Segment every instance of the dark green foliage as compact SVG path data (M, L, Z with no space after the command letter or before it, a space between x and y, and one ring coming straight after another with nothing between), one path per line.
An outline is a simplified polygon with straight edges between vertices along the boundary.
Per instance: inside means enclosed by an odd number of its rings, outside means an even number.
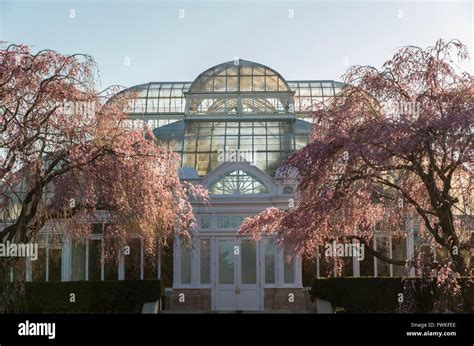
M24 311L20 312L33 313L140 313L144 303L156 301L163 296L164 290L159 280L137 280L135 281L89 281L67 282L29 282L25 283L25 294ZM10 284L0 284L0 292L4 290L6 285L12 285ZM75 302L70 302L71 294L75 294Z
M335 309L349 313L395 313L400 311L399 294L404 292L402 278L398 277L344 277L340 278L314 278L312 283L311 294L313 300L315 297L330 301ZM458 280L461 286L465 312L474 312L474 277L463 277ZM410 278L406 280L420 280L417 278Z

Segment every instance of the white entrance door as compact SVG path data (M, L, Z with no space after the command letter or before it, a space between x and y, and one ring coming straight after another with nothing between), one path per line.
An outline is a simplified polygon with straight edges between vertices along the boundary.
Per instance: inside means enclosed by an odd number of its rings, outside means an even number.
M261 310L261 298L259 274L259 250L255 242L249 239L243 239L242 238L217 238L216 243L217 247L216 266L216 282L214 291L215 309L220 311L253 310Z

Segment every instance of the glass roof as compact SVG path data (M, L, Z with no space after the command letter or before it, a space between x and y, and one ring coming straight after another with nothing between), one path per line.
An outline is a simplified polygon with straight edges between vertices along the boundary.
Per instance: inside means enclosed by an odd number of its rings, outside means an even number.
M190 82L154 82L135 86L127 89L121 92L131 96L126 112L131 114L136 113L180 114L184 114L185 106L184 92L188 90L191 84Z
M185 95L187 102L186 115L218 115L241 114L287 114L292 113L293 94L287 82L275 71L263 65L240 59L221 64L211 68L200 74L191 85L189 90Z
M340 82L328 80L330 81L288 81L290 88L295 92L293 97L294 103L294 109L296 114L307 114L320 108L321 106L326 105L344 88L345 84Z
M275 92L289 92L290 88L287 82L275 71L270 68L260 64L240 59L221 64L211 68L200 74L193 82L189 90L190 93L243 92L253 92L251 91L262 92L268 91Z
M121 92L131 96L126 112L133 118L145 119L176 120L183 119L186 111L186 102L185 95L193 83L189 82L152 82L129 88ZM334 81L288 81L288 85L293 93L293 105L296 118L308 115L322 105L326 104L341 91L346 84ZM217 114L237 114L237 101L232 98L224 98L216 99L211 97L200 103L194 113L205 113L210 109ZM267 98L265 99L248 97L243 99L243 113L249 113L255 103L261 109L279 114L292 106L287 103L282 103L280 98ZM170 123L162 121L151 127L158 127Z
M273 69L260 64L244 60L235 60L215 66L203 72L192 82L153 82L135 86L120 92L130 96L127 110L131 127L140 130L144 128L152 129L159 141L176 151L181 156L181 166L195 169L199 176L206 175L222 163L222 151L229 152L242 151L256 167L270 175L274 175L277 168L294 152L307 144L311 127L311 113L323 105L327 105L344 88L345 84L329 80L315 81L287 81Z

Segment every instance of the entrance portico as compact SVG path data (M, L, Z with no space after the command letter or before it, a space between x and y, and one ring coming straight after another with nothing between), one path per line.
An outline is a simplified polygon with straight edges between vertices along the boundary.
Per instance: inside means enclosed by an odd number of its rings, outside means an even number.
M287 262L284 250L277 247L275 239L270 237L255 241L246 236L237 233L239 227L245 217L257 214L271 204L282 209L287 208L292 194L288 194L290 185L277 185L270 176L246 162L223 163L215 170L198 181L210 191L210 206L197 204L193 207L196 214L198 226L193 234L191 244L186 244L176 238L174 250L174 276L173 293L171 301L172 309L177 310L249 311L263 311L270 305L274 308L273 300L268 295L278 295L278 289L284 289L285 293L280 299L288 299L287 295L291 293L299 299L302 287L301 278L301 260L297 255ZM233 194L222 193L221 187L230 184L222 180L230 176L233 182L236 176L237 171L239 181ZM254 193L238 193L248 185L254 185ZM289 288L296 291L286 294Z

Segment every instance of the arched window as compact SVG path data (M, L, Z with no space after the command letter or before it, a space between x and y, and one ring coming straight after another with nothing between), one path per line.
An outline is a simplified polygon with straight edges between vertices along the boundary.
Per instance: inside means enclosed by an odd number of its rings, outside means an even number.
M285 186L283 189L283 193L286 194L292 194L293 192L293 188L290 186Z
M209 190L210 194L257 194L268 193L268 190L264 184L258 178L251 174L241 170L235 170L230 172L229 172L224 175L219 177L215 182L210 185Z

